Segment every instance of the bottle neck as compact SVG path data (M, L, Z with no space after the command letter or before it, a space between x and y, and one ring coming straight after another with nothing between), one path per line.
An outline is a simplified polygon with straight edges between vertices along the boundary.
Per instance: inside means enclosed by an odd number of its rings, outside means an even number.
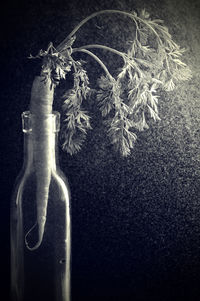
M55 170L59 167L58 156L58 135L60 124L60 116L58 112L56 112L53 114L48 114L42 118L34 115L30 114L30 112L24 112L22 115L22 120L24 136L24 169L27 171L41 170L41 169Z
M48 134L48 137L44 137L47 143L45 147L45 150L44 147L41 151L42 146L38 145L39 141L37 140L33 134L29 133L24 135L24 161L23 165L26 170L35 170L37 164L36 163L41 156L45 156L47 157L48 155L48 168L55 170L59 168L58 151L58 133L56 132L57 133L52 133ZM41 153L42 150L43 155ZM39 151L38 149L39 146ZM46 154L43 153L45 152Z

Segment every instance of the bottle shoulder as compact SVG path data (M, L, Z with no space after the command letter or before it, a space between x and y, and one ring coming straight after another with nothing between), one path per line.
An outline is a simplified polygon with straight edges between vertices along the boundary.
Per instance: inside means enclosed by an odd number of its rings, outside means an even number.
M39 185L36 171L34 169L28 170L30 169L22 169L16 179L12 195L12 200L13 198L14 202L18 203L20 199L23 199L24 201L29 198L28 195L36 195ZM48 190L49 198L54 199L58 199L69 202L71 196L70 191L70 189L67 178L63 172L58 168L59 169L52 169L50 175L49 189Z

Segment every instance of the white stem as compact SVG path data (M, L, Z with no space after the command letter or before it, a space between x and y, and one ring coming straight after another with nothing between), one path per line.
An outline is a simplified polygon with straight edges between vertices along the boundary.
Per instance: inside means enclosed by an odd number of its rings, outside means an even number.
M96 12L87 17L80 22L66 38L55 48L59 51L61 51L63 47L64 47L66 43L81 27L87 22L91 19L99 15L104 14L111 14L115 13L130 17L135 24L136 24L136 28L138 28L138 24L137 21L138 21L144 24L151 29L151 30L156 36L160 44L162 42L158 34L154 28L145 20L137 16L132 13L127 12L119 10L102 10L97 12Z
M73 49L73 52L81 52L86 53L95 59L101 66L103 68L105 72L108 76L109 77L112 79L113 78L112 76L103 62L94 54L90 51L85 49L80 48L82 49L76 48L78 49Z

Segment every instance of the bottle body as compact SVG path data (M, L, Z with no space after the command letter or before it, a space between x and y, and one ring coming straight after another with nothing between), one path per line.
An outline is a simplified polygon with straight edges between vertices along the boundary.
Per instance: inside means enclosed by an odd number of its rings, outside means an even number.
M13 301L28 301L37 300L60 301L70 301L70 261L71 257L70 220L70 190L66 179L59 167L56 148L57 140L57 130L53 127L49 134L49 142L48 167L46 171L48 174L47 196L45 202L42 196L40 184L43 182L38 174L35 151L34 144L34 136L30 127L25 134L24 144L25 154L24 166L16 182L11 205L11 295ZM40 211L43 211L45 222L42 226L40 224ZM44 230L39 244L40 227ZM52 117L50 122L55 123L56 115L53 121ZM40 195L40 199L38 201L38 195ZM32 118L29 114L28 118Z

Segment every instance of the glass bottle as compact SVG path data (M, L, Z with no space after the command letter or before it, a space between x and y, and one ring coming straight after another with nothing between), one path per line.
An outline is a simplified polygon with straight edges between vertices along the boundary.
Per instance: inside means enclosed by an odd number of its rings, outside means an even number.
M16 181L15 187L11 204L11 297L12 301L30 301L34 300L63 301L70 301L70 251L71 247L70 234L70 192L67 180L59 167L57 148L58 135L60 124L60 115L57 111L45 116L50 129L48 136L49 146L49 155L48 168L50 171L50 178L48 192L48 197L46 207L46 215L42 238L39 244L37 241L39 236L37 226L38 218L36 196L38 188L40 184L37 178L36 156L34 148L34 141L32 127L34 120L34 116L28 111L22 113L22 124L24 135L24 160L23 167Z

